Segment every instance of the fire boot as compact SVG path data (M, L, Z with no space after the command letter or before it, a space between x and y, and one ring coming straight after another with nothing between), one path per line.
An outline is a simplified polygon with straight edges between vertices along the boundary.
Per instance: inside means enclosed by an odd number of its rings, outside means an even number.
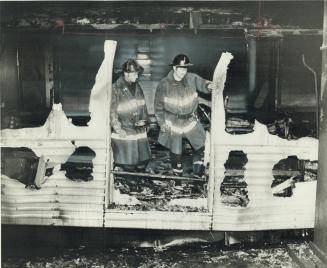
M196 177L200 178L203 177L205 168L203 164L203 161L197 161L193 163L193 176Z
M174 167L173 168L173 174L176 176L182 176L183 174L183 170L182 165L183 164L179 163Z
M181 162L182 156L181 154L175 154L171 152L170 153L171 162L172 166L173 170L172 170L174 175L178 176L182 176L183 174L182 161Z
M204 156L204 147L203 147L199 149L195 151L194 150L193 163L193 176L196 177L200 178L201 177L204 175L204 171L205 169L203 160Z

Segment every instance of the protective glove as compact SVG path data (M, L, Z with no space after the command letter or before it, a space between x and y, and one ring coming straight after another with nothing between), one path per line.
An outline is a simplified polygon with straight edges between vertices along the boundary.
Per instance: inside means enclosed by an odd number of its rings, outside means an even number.
M118 133L121 138L125 138L127 135L126 131L122 129L121 128L118 132Z
M208 90L211 91L216 90L216 86L213 84L215 83L209 82L207 85Z
M170 130L170 126L166 124L163 124L161 127L161 131L164 132L169 132Z

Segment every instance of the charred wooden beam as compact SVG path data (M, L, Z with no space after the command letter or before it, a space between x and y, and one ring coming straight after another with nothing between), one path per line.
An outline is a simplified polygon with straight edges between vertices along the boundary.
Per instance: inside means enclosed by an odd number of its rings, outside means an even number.
M324 30L320 29L311 29L291 28L251 28L253 29L248 29L246 34L249 36L254 37L281 37L285 35L322 35Z
M138 173L134 172L118 171L112 170L111 173L117 175L129 176L138 177L144 177L152 179L163 180L173 179L176 180L190 180L195 181L206 182L207 180L205 179L193 177L180 176L168 175L164 175L145 173Z

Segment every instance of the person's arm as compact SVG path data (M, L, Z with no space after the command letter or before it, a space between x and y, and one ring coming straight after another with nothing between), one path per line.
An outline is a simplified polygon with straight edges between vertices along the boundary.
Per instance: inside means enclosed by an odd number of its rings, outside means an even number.
M138 83L138 87L140 88L142 95L142 97L144 101L144 103L140 118L142 119L140 120L148 120L149 118L147 107L144 94L142 89L140 85Z
M193 74L194 76L194 78L193 78L195 81L197 91L204 92L202 93L210 94L214 87L213 88L213 83L211 81L204 79L198 75L197 74Z
M164 88L162 87L162 83L159 83L159 84L156 90L154 104L155 115L158 123L162 131L163 130L165 129L165 123L164 104Z
M121 123L119 120L117 110L119 102L118 99L117 88L113 84L112 91L111 110L110 112L111 126L116 133L121 134L124 136L124 131L126 135L126 132L122 129L121 125Z

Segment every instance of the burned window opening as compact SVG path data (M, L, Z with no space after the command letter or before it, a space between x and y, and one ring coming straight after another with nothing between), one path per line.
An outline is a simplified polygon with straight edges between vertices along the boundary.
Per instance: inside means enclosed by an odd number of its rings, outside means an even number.
M318 161L314 161L298 159L298 156L289 156L285 159L281 159L277 164L275 164L272 170L274 179L271 185L273 196L280 197L291 197L293 194L293 190L298 182L305 182L317 180Z
M171 167L170 154L168 150L157 143L149 141L152 153L152 157L145 169L146 173L134 172L125 172L118 168L114 172L114 185L116 196L112 204L111 203L108 209L146 211L157 210L155 211L203 212L207 211L206 199L207 197L207 178L196 178L192 177L192 157L193 151L189 143L184 141L183 164L184 170L183 177L174 176L171 172Z
M68 159L65 163L61 165L61 170L66 171L65 175L69 179L75 181L89 181L93 180L93 174L92 176L93 168L93 161L91 161L95 158L96 154L93 150L88 147L84 146L82 146L77 148L74 152Z
M249 201L248 195L247 184L244 179L245 166L248 161L246 154L242 151L230 151L228 158L224 165L225 167L224 179L220 186L221 202L225 205L235 207L246 207L250 200Z
M11 179L17 180L25 185L25 188L32 189L40 189L40 181L36 180L43 180L43 176L50 176L52 173L52 168L47 169L47 165L44 161L43 157L39 157L30 149L25 147L15 148L16 147L11 148L3 147L1 150L1 174L8 176ZM40 164L44 165L42 166L44 174L37 174L39 165ZM42 159L43 163L40 163L40 159ZM38 175L41 178L37 178Z
M80 116L67 116L67 119L68 117L70 121L71 119L72 124L76 126L88 126L88 124L91 119L92 118L88 115L82 115Z

